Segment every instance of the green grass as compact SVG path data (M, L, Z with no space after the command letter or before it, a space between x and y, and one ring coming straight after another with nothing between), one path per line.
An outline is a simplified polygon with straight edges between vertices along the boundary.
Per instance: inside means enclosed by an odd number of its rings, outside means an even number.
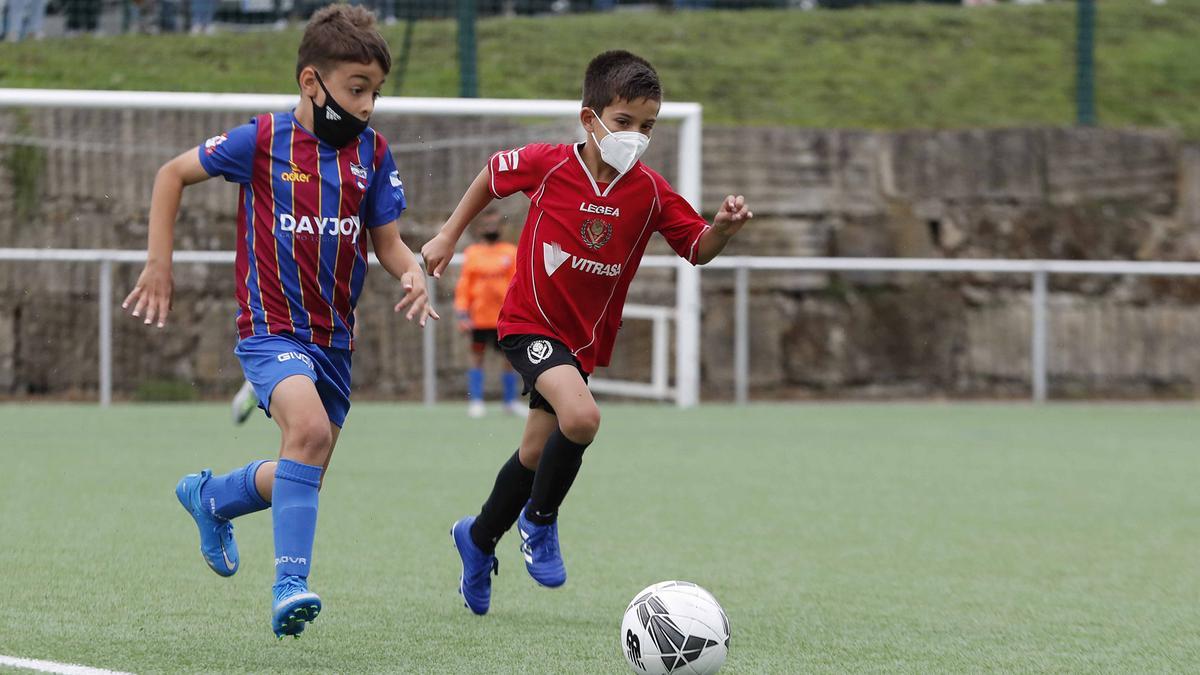
M662 74L668 99L702 101L710 123L882 129L1066 125L1074 123L1074 3L1061 2L1035 7L1003 6L968 9L940 6L900 6L854 11L769 11L624 14L481 20L478 30L482 96L577 99L586 60L603 49L625 47L652 59ZM198 38L183 36L132 36L0 45L0 86L209 91L292 92L297 29L282 34L258 33ZM1098 114L1102 125L1168 127L1200 138L1200 0L1173 0L1161 7L1144 0L1105 0L1098 8L1097 65ZM403 94L454 97L458 91L454 22L443 20L418 23ZM403 27L384 30L398 54Z
M499 417L468 423L460 409L361 404L352 413L322 496L313 581L326 610L300 640L275 643L268 626L271 543L266 513L238 521L243 569L228 581L210 573L198 557L194 528L171 493L178 475L207 465L223 470L272 453L278 435L263 418L232 430L223 405L125 405L106 411L83 405L11 405L0 407L4 436L0 476L0 654L141 672L618 673L624 669L617 632L623 608L636 591L655 581L683 577L713 590L730 616L734 638L726 672L1196 672L1200 665L1200 577L1195 573L1200 524L1197 444L1200 414L1187 406L833 405L707 407L685 412L654 406L605 406L604 428L564 509L561 530L571 580L561 591L540 590L526 577L513 536L501 542L492 614L472 617L455 598L457 562L445 532L451 521L477 507L519 434L519 423Z

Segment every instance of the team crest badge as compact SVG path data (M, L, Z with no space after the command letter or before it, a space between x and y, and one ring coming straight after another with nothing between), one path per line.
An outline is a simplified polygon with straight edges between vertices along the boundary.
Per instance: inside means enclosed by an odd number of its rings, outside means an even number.
M581 229L581 237L585 245L593 250L598 250L608 242L611 238L613 230L612 224L606 221L599 219L588 219L583 222Z
M538 340L527 346L527 355L531 364L536 365L544 361L552 354L553 350L551 343L546 340Z
M353 176L363 180L367 179L368 175L366 167L360 164L352 163L350 169Z

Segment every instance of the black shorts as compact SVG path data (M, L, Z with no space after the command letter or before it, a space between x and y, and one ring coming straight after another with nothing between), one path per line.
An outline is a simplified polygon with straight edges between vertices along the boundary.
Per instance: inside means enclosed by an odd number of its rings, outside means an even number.
M565 344L555 339L539 335L519 334L506 336L498 344L516 372L520 374L524 382L523 394L530 394L530 409L541 409L555 415L553 407L536 391L535 384L540 374L553 367L564 365L570 365L576 367L586 384L589 376L582 368Z
M489 345L499 351L498 332L494 327L490 329L471 329L471 347L473 352L482 353Z

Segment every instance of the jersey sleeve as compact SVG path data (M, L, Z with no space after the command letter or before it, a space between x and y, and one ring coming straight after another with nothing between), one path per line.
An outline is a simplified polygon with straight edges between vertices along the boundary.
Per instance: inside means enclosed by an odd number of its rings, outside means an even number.
M657 228L675 252L690 263L695 264L699 241L704 232L711 226L701 215L660 176L656 176L662 207Z
M207 139L198 149L200 162L205 171L212 177L222 176L228 182L246 184L250 182L251 173L257 137L257 119L253 119L248 123L234 128L225 133Z
M488 163L490 176L489 188L493 197L503 198L521 191L530 196L540 185L550 167L548 163L554 156L556 146L545 144L530 144L520 148L500 151L491 156Z
M369 228L385 225L398 219L407 206L403 183L400 177L390 150L380 136L381 146L381 155L366 196L365 225Z

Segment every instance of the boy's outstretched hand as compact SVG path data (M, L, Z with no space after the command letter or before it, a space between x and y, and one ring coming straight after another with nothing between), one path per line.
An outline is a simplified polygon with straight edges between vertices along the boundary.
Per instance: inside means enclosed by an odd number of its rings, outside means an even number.
M420 326L424 327L428 318L441 319L434 309L428 295L423 273L419 271L410 271L404 273L400 278L405 294L401 301L395 305L394 311L398 313L407 309L406 319L410 320L417 319Z
M157 321L157 328L163 328L172 305L173 291L173 281L170 267L147 264L140 275L134 288L122 303L122 309L129 309L132 304L131 316L136 317L144 317L144 325L151 325Z
M731 236L737 233L745 224L749 220L753 218L753 214L746 205L744 195L728 195L723 202L713 222L713 227L725 236Z
M425 268L429 274L439 279L454 255L454 242L448 237L440 233L422 246L421 253L425 262Z

